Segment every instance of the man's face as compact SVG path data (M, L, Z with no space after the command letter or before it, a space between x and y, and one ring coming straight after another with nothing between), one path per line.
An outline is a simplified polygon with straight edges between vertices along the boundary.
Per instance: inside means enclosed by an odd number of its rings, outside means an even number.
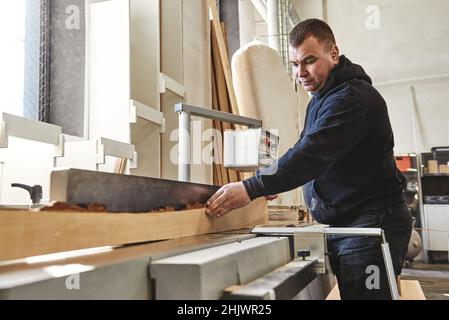
M308 36L296 49L290 46L289 53L289 58L293 66L293 75L296 81L302 84L306 91L313 93L319 92L324 86L333 67L338 64L339 56L338 48L334 45L330 48L324 43L320 43L314 36Z

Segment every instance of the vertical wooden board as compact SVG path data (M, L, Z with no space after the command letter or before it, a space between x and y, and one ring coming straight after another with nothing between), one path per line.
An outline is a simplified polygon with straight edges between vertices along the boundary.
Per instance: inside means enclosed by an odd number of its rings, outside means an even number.
M230 101L230 106L233 113L238 115L239 113L238 107L233 87L232 80L231 70L230 65L230 61L227 52L228 52L226 47L225 38L222 31L218 13L215 0L208 0L208 2L212 16L212 23L214 27L212 32L214 32L216 37L221 61L222 64Z
M161 178L176 180L178 179L178 169L177 165L178 151L178 136L176 133L179 125L178 118L178 114L174 112L174 104L182 102L182 98L170 91L168 91L161 95L161 108L166 122L165 127L165 132L161 136L162 141L161 150Z
M182 18L182 0L177 0L163 1L160 2L160 10L161 14L160 19L161 31L161 72L165 74L182 85L183 65L182 53L183 49L182 35L183 31Z
M219 110L222 111L232 113L229 97L222 61L220 55L217 36L217 32L215 32L215 24L211 23L211 28L212 30L211 37L212 55L214 71L214 77L213 81L216 86L217 100L217 105ZM238 172L232 170L224 169L223 174L224 183L235 182L240 180ZM226 130L231 130L235 128L232 124L223 122L221 125L221 129L223 133Z
M130 10L131 22L130 26L131 42L131 98L154 108L160 110L159 91L160 49L159 0L132 0Z
M131 46L131 98L160 111L159 79L160 69L160 34L159 15L160 11L159 0L132 0L130 8L131 24L130 23ZM138 168L129 170L131 174L153 177L160 177L161 146L159 126L148 121L139 118L136 124L131 125L131 143L135 145L138 156Z
M182 0L172 0L170 1L161 1L161 72L181 84L183 83L182 27ZM161 112L163 112L166 123L165 133L161 134L161 178L178 180L177 155L177 135L173 132L178 129L178 114L174 112L174 105L183 101L183 98L167 89L165 93L160 94L161 106ZM176 141L172 141L175 137Z
M223 165L223 127L221 122L213 120L214 135L214 158L215 156L214 165L214 177L218 185L223 185L228 183L228 178L226 170ZM218 95L216 83L215 70L213 63L212 64L212 108L215 110L219 110L218 99Z
M138 155L137 163L138 165L136 169L130 169L130 174L135 175L151 177L160 178L160 126L144 119L137 118L137 123L131 125L132 131L132 138L131 143L135 145Z
M184 67L183 78L185 90L185 97L184 102L188 104L211 108L211 72L209 10L207 2L200 0L192 0L188 1L183 1L183 65ZM197 164L191 166L191 172L192 182L207 183L212 183L212 165L206 164ZM210 120L200 119L203 131L212 128L212 123ZM207 147L210 141L203 141L202 146L203 150Z
M130 43L129 32L130 28L129 9L129 1L112 0L112 1L97 2L90 4L90 33L89 37L90 85L89 93L90 97L89 108L90 112L89 139L96 139L103 137L126 143L130 143L129 110L130 88Z

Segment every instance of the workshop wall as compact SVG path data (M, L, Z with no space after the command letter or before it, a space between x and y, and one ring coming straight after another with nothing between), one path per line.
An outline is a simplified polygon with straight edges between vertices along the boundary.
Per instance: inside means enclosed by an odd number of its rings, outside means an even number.
M417 108L417 130L418 152L429 151L432 146L449 144L449 110L447 103L449 96L449 25L447 21L447 12L449 12L449 2L445 0L433 0L429 1L409 0L329 0L325 1L295 0L295 4L300 18L324 17L333 29L341 52L354 62L361 64L373 80L377 89L381 92L388 105L396 142L395 153L415 152L411 118L413 100L411 86L415 88Z
M411 87L414 86L417 106L416 111L417 152L424 152L437 145L449 145L449 109L447 105L449 90L449 26L446 15L449 10L449 2L444 0L433 0L429 1L409 0L292 0L301 20L309 18L318 18L326 20L333 29L341 52L354 62L362 65L366 71L372 78L375 85L387 102L396 142L395 153L415 152L411 111L414 104ZM267 44L267 25L249 0L239 0L240 41L242 46L256 37ZM308 99L300 99L300 110L305 110Z

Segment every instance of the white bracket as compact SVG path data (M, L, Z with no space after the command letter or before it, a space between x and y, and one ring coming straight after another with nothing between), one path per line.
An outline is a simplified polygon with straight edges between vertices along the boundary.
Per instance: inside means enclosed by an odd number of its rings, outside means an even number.
M59 143L59 137L62 133L62 127L14 115L2 112L0 120L1 127L0 146L4 147L8 145L8 137L13 136L25 139L56 145Z
M103 144L102 145L100 141L97 141L97 161L96 159L97 164L104 164L106 162L105 159L105 148Z
M0 148L7 148L8 146L8 127L6 122L2 121L0 121Z
M184 98L185 93L185 89L183 85L174 80L168 76L162 73L160 73L160 93L165 93L167 89L173 92L179 96L183 98Z
M105 138L101 138L97 140L97 164L104 164L106 155L112 156L114 157L127 159L135 162L136 164L137 157L137 153L134 145L121 142Z
M137 169L138 165L138 153L136 152L133 153L133 157L129 162L129 169Z
M163 117L163 113L155 109L135 100L130 100L130 123L137 123L137 117L144 119L157 124L160 126L160 133L165 133L165 118Z

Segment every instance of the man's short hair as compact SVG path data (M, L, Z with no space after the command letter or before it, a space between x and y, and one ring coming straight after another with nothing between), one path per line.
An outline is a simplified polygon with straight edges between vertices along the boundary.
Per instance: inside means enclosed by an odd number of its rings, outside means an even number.
M325 22L319 19L307 19L297 24L290 33L289 40L290 45L294 48L296 48L302 44L308 37L313 36L321 43L325 43L329 50L336 43L334 35L329 25Z

